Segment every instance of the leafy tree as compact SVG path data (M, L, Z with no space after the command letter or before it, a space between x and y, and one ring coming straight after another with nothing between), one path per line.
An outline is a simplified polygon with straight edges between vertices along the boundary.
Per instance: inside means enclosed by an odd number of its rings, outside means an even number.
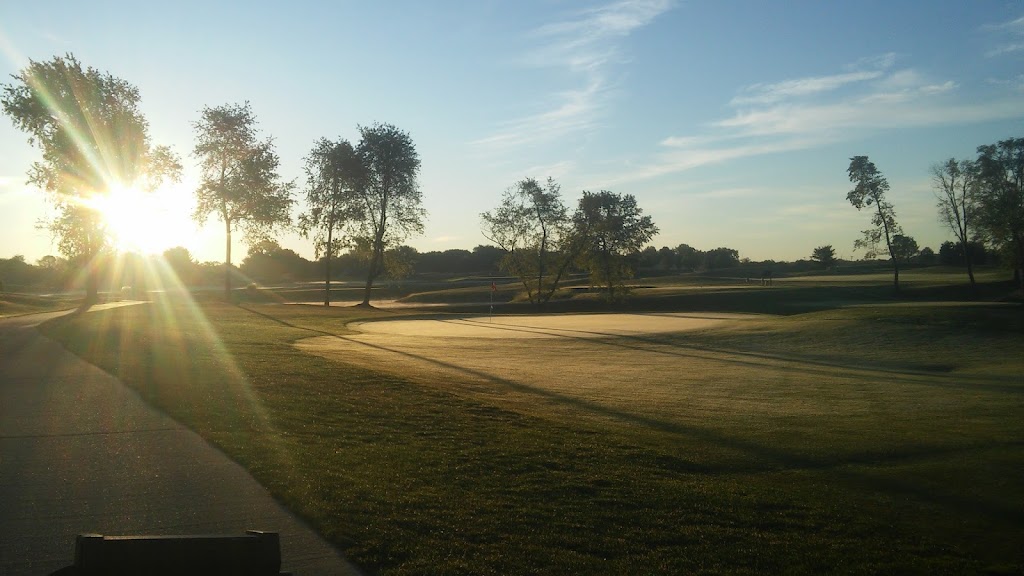
M205 222L213 213L225 226L225 272L224 277L225 299L231 301L231 254L232 232L239 228L244 234L245 242L251 246L261 240L267 239L275 228L288 225L290 221L289 210L293 202L291 197L293 184L282 182L278 176L279 158L274 150L273 139L257 140L256 119L248 102L241 105L231 104L214 107L204 107L200 120L194 124L196 143L193 154L200 162L200 184L196 192L197 203L192 217L198 222Z
M375 124L370 127L360 127L361 139L357 151L365 171L365 182L355 191L360 205L357 224L360 238L368 251L369 258L364 296L362 306L369 306L373 282L385 269L385 253L387 249L399 246L409 235L422 233L425 211L422 207L422 195L417 182L420 160L410 136L391 124Z
M336 142L320 138L305 160L305 171L307 176L306 199L308 210L298 218L300 229L306 237L313 230L315 253L317 257L323 256L325 284L324 305L330 306L331 265L332 255L340 251L344 243L343 238L334 236L336 232L340 233L345 225L358 219L360 207L357 194L365 185L365 171L361 160L354 147L347 141L342 139Z
M940 264L951 266L964 266L966 263L966 257L964 245L950 241L946 241L941 244L938 255ZM976 241L972 241L967 243L966 251L969 251L971 260L976 264L985 264L988 259L988 254L983 243Z
M978 148L978 228L990 242L999 248L1005 260L1010 263L1019 286L1024 291L1024 138L1011 138L992 145L983 145Z
M836 259L835 255L835 251L832 245L824 245L815 248L812 253L811 260L818 262L821 267L826 270L832 268L835 264Z
M855 249L865 249L867 258L877 257L880 243L883 238L894 270L894 289L899 292L899 260L893 246L893 238L903 232L897 223L893 206L884 196L889 189L888 182L867 156L854 156L851 160L848 170L849 179L856 185L847 195L848 201L859 210L872 207L875 209L871 220L873 228L863 231L863 237L854 242Z
M919 251L919 246L914 238L906 235L898 234L893 237L893 250L896 258L905 263L911 262L917 255Z
M921 249L918 255L918 260L922 265L929 266L934 264L936 257L935 251L929 247L925 247Z
M166 263L177 276L180 282L185 285L191 285L194 281L196 263L187 248L181 246L177 246L165 250L162 254L163 259Z
M678 261L682 267L691 271L695 271L701 266L704 261L704 253L686 244L681 244L674 249L678 257Z
M958 160L951 158L932 167L933 187L938 201L937 205L941 220L953 233L961 246L967 245L974 230L974 217L977 211L978 180L978 164L969 160ZM964 251L966 265L972 291L976 294L977 290L970 250Z
M739 254L737 250L724 247L719 247L704 253L704 266L707 270L711 270L734 267L740 264Z
M560 196L560 186L550 177L543 186L532 178L526 178L505 192L500 206L496 209L482 214L484 236L507 252L502 264L505 270L519 277L525 288L530 302L542 305L551 299L574 256L570 240L568 212Z
M593 281L607 287L609 300L615 300L615 287L632 274L625 259L628 255L638 252L659 231L649 216L643 216L634 196L618 194L605 190L594 193L585 190L573 218L575 234L582 247L581 258L583 266L590 271Z
M239 267L242 272L248 276L266 282L292 281L310 276L313 268L313 263L307 260L292 250L281 247L276 241L267 239L253 245Z
M55 209L55 218L45 224L58 239L58 249L77 266L86 268L86 303L96 302L98 294L98 257L108 248L109 238L105 219L97 207L99 198L118 188L142 191L152 190L167 179L176 180L180 173L180 162L168 147L150 145L147 122L138 107L140 97L138 89L125 81L91 67L85 67L71 54L45 62L29 61L28 66L12 77L16 82L4 86L0 103L16 127L29 135L29 143L39 147L43 159L33 164L28 173L28 181L46 192Z
M472 249L472 260L473 264L468 271L489 273L494 272L500 269L500 262L504 254L502 250L496 246L488 245L478 245Z

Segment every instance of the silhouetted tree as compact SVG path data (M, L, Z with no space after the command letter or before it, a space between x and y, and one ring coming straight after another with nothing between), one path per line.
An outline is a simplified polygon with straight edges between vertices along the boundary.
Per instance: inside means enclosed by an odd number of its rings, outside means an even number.
M847 198L853 206L859 210L875 206L871 221L874 227L863 231L863 237L855 241L854 248L866 250L866 258L875 258L878 253L878 245L884 238L894 272L894 289L899 292L899 260L893 246L893 237L903 233L896 221L893 205L885 199L885 194L889 189L888 182L867 156L854 156L851 160L848 170L849 180L855 184L855 188L848 193Z
M191 285L195 279L195 268L196 264L187 248L181 246L177 246L165 250L162 255L163 259L171 269L177 276L180 282L185 285Z
M267 282L293 281L299 279L311 277L313 269L313 263L290 249L282 248L275 240L264 240L255 244L250 248L246 257L242 262L239 268L247 276Z
M572 248L567 209L561 198L560 186L550 177L543 186L532 178L526 178L504 192L500 206L494 210L482 214L484 236L507 252L503 260L503 268L521 280L531 303L544 304L553 296L574 255Z
M894 254L901 262L908 263L912 261L917 255L919 251L918 243L913 237L900 234L894 236L892 241Z
M335 142L320 138L305 160L305 171L307 176L306 203L308 210L299 217L299 227L305 236L314 231L314 247L317 258L323 255L325 286L324 305L330 306L331 263L332 255L340 251L345 242L341 234L344 226L357 219L361 209L358 193L365 185L366 175L361 159L349 142L343 139Z
M605 190L594 193L585 190L573 218L575 234L583 248L580 254L583 266L590 271L593 282L607 286L609 300L615 300L615 286L632 275L625 257L638 251L659 231L649 216L643 216L634 196L618 194Z
M922 265L927 266L933 265L935 263L936 255L934 251L929 247L925 247L920 250L918 256L918 260Z
M472 249L472 258L473 264L469 271L491 273L500 270L500 262L504 253L499 247L488 245L478 245Z
M727 268L738 266L740 262L737 250L724 247L720 247L704 252L704 267L708 270Z
M422 233L425 211L422 207L422 195L417 182L420 160L409 134L390 124L375 124L370 127L360 127L361 139L357 151L365 171L365 181L356 191L360 207L357 224L359 235L369 253L367 277L362 305L369 307L373 282L385 269L385 253L387 249L399 246L409 235Z
M992 145L979 146L977 162L979 186L977 195L978 205L978 228L990 242L1000 250L1005 262L1010 264L1019 287L1024 291L1024 138L1011 138Z
M691 271L695 271L701 266L704 261L704 256L703 252L686 244L681 244L674 249L678 257L678 261L681 266Z
M815 248L812 253L811 260L815 261L824 269L830 269L836 264L835 251L832 245L824 245Z
M196 192L196 206L192 217L198 222L203 223L213 213L225 226L225 271L224 278L225 300L231 301L231 254L232 232L237 229L243 231L246 244L250 246L269 237L274 229L290 224L289 210L293 202L291 195L294 184L281 181L278 174L279 160L270 137L262 142L257 139L256 119L248 102L241 105L233 104L204 108L200 120L194 124L196 143L193 153L200 163L200 184Z
M16 127L29 135L29 142L41 150L43 158L28 171L29 182L46 192L56 211L56 217L45 225L58 239L58 249L77 266L86 268L86 303L96 302L98 293L97 257L108 247L108 232L104 217L96 207L96 199L117 188L141 191L151 190L167 179L177 179L181 168L177 157L167 147L151 146L147 123L138 107L140 97L138 89L125 81L90 67L85 69L71 54L45 62L29 61L28 66L12 77L16 82L4 86L0 103Z
M969 160L958 160L951 158L932 167L933 187L938 201L937 205L941 220L953 233L961 245L967 244L974 229L974 217L977 211L978 175L977 164ZM973 263L970 249L963 252L972 291L976 294L977 288L973 270Z

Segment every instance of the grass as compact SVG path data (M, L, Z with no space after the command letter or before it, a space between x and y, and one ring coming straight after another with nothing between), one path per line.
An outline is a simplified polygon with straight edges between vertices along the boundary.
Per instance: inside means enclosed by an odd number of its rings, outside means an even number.
M10 293L0 293L0 317L27 314L72 308L78 305L78 300L39 296L30 294Z
M305 352L293 343L326 333L348 338L350 321L409 316L412 312L251 304L246 307L159 302L78 316L45 326L70 349L114 374L242 463L285 504L303 516L363 569L381 574L886 572L903 573L1021 572L1024 568L1024 490L1019 475L1024 466L1024 315L1016 306L873 306L768 317L704 331L654 337L511 341L503 345L452 341L376 355L359 346L328 358ZM803 309L796 297L838 298L818 288L676 295L680 302L709 306L741 303L745 294L758 302L731 308Z

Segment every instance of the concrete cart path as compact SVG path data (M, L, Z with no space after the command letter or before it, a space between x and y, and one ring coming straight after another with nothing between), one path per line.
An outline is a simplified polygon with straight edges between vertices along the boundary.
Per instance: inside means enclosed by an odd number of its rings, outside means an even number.
M123 534L182 534L241 533L248 529L280 532L284 570L300 575L358 573L332 547L280 505L243 468L171 418L151 408L117 379L80 359L40 334L34 326L63 312L0 319L0 575L45 575L73 562L75 536L80 533Z

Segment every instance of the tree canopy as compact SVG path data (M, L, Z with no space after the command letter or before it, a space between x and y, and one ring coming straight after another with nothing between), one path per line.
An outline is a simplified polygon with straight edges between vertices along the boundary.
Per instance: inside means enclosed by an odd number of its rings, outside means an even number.
M596 193L584 191L577 210L573 217L575 232L583 248L580 254L581 262L590 273L594 282L606 286L609 300L616 299L615 288L622 285L623 280L633 275L625 256L640 251L644 246L658 231L650 216L644 216L634 196L618 194L605 190Z
M821 267L827 270L834 266L836 261L835 251L832 245L825 245L814 248L811 256L811 260L818 262Z
M255 117L248 102L241 105L233 104L204 108L200 120L195 123L196 143L193 154L199 160L200 184L196 191L196 205L193 216L197 222L205 222L212 213L225 225L226 242L225 271L225 300L231 300L231 244L232 232L237 229L243 231L246 243L250 245L269 238L273 229L289 225L293 183L282 182L278 174L279 160L274 148L272 139L258 140Z
M544 304L552 297L576 253L567 209L561 198L560 187L550 176L543 185L533 178L523 179L504 192L500 206L482 214L484 236L506 251L501 267L521 280L531 303Z
M365 185L366 171L356 150L347 140L340 139L336 142L321 138L304 161L307 183L305 191L307 211L299 217L299 226L304 235L313 234L315 255L324 257L324 276L325 282L324 305L330 305L331 272L332 256L340 251L345 243L341 233L346 225L351 225L358 221L361 210L359 194Z
M29 135L29 142L42 151L42 159L33 164L28 173L28 181L46 192L55 210L55 216L45 224L57 237L59 250L76 264L87 268L86 296L88 303L97 299L97 282L94 261L108 247L109 233L97 199L118 189L131 190L137 193L150 191L167 179L178 179L181 167L178 158L169 148L151 145L146 121L139 108L140 95L137 88L125 81L91 67L86 68L71 54L44 62L32 61L15 76L13 83L4 85L0 103L16 127Z
M990 145L979 146L977 163L979 185L978 192L978 226L983 235L999 249L1005 260L1011 264L1020 287L1024 290L1024 138L1012 138Z
M366 178L356 191L360 206L356 233L368 252L369 263L363 301L363 305L369 305L374 280L385 270L385 254L388 249L397 247L411 235L422 233L425 211L422 207L422 196L417 179L421 161L409 134L390 124L377 124L359 127L361 139L356 149Z
M893 238L903 232L897 223L893 206L884 196L889 189L889 183L867 156L856 156L851 159L848 171L849 180L856 185L847 195L848 201L858 210L874 207L871 221L873 228L862 231L862 238L855 241L855 249L864 249L868 258L876 257L879 251L879 245L883 239L894 270L894 288L899 291L899 259L893 245Z

